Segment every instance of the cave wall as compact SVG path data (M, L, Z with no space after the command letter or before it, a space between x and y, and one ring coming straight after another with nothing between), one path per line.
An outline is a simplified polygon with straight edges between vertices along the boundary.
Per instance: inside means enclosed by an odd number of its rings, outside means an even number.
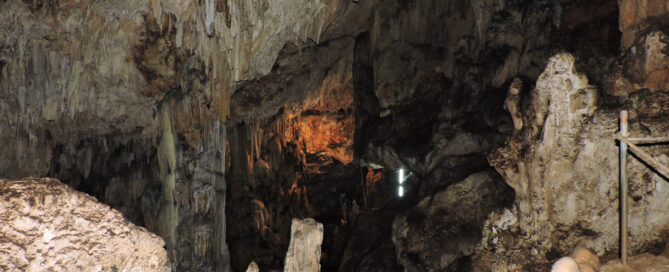
M653 137L666 134L666 44L667 26L665 3L649 1L618 1L621 45L614 56L602 49L596 57L578 57L584 50L574 56L564 53L553 56L533 89L522 90L528 99L517 104L518 118L526 125L513 133L505 146L490 153L489 161L515 191L516 199L511 208L491 214L483 229L484 236L475 253L476 271L495 271L499 269L542 271L549 268L549 264L580 245L590 249L606 261L619 256L619 174L618 148L614 136L618 132L619 112L627 109L630 113L630 134L639 137ZM630 240L629 248L630 254L648 252L659 255L666 248L669 220L663 211L667 179L634 156L628 159ZM642 147L660 161L666 162L667 147L662 144ZM608 64L608 68L593 66L597 62ZM597 79L590 82L589 75Z
M230 124L238 124L229 129L231 160L228 174L230 205L237 208L228 214L237 224L229 235L234 269L243 269L253 260L263 269L280 268L280 259L288 244L288 227L292 218L313 217L325 225L324 257L321 261L325 270L358 271L400 271L391 235L394 215L475 173L490 170L485 154L493 147L502 143L505 135L511 133L510 120L502 111L507 84L513 77L536 78L552 50L551 44L560 24L559 5L552 1L491 1L476 3L429 1L390 1L376 6L358 33L319 43L284 46L269 75L240 83L232 95ZM500 176L491 174L491 183L499 187L498 197L475 200L473 206L485 202L476 218L483 217L490 211L488 204L503 205L513 193L502 182ZM401 167L408 168L414 175L408 187L408 197L402 200L396 196L395 171ZM369 197L364 193L367 167L373 165L384 166L378 190ZM342 195L352 198L360 205L360 213L355 224L342 224ZM314 145L313 132L325 137L331 131L340 131L324 138L344 140ZM312 124L320 126L320 130L303 129ZM468 254L456 254L456 260ZM346 93L345 97L331 93ZM342 159L340 151L347 155Z
M298 44L344 34L356 30L341 26L343 22L359 22L360 14L368 13L374 2L357 5L347 1L321 2L290 1L286 2L208 0L195 2L169 1L3 1L0 5L0 116L0 137L3 153L0 163L0 177L54 176L123 212L127 218L165 237L173 269L205 271L230 270L226 238L225 206L226 202L225 160L226 149L226 122L230 114L230 98L235 82L252 79L268 73L286 42Z

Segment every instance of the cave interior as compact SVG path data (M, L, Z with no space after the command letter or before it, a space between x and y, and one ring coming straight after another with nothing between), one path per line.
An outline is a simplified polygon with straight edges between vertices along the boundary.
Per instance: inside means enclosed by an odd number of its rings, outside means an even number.
M663 137L669 130L669 6L664 0L526 0L444 1L439 0L277 1L249 0L151 1L0 1L0 178L53 177L121 212L127 220L163 237L172 271L245 271L252 261L263 271L284 270L293 219L312 218L323 225L319 262L322 271L549 271L552 264L581 245L596 254L602 263L619 259L618 124L620 110L629 111L629 133L637 137ZM630 255L646 253L669 259L668 179L635 155L629 155ZM668 146L652 145L642 147L666 165L669 160Z

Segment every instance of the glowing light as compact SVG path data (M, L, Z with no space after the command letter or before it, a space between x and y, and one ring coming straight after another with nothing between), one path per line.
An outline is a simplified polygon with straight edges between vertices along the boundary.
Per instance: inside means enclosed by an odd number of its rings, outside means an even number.
M398 195L399 197L403 197L404 191L402 185L402 184L404 181L405 177L404 173L404 169L400 168L398 172L398 184L399 182L398 190Z

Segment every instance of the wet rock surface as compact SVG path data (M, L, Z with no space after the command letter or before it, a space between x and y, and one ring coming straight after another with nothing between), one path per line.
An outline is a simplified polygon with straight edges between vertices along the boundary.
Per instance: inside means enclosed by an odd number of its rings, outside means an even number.
M84 270L107 271L171 271L164 245L163 239L141 227L132 224L118 211L98 202L95 198L74 190L56 179L39 179L9 180L0 179L0 216L2 220L0 227L0 269L4 271L69 271Z

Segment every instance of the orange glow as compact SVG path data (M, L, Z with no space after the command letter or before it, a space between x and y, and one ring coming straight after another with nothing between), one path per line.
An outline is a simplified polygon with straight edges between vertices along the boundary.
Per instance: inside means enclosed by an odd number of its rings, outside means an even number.
M301 197L302 192L306 191L305 185L301 188L298 187L298 181L296 178L295 180L291 187L289 191L289 195L292 196L294 193L297 194L298 197Z
M354 125L354 119L351 114L342 119L339 119L325 114L323 115L317 115L299 116L292 118L289 122L290 129L286 130L286 137L290 139L300 147L303 147L307 154L322 154L333 158L345 164L350 163L353 159L353 151L351 147L353 143Z
M269 222L270 216L263 202L259 200L255 199L251 201L252 205L253 215L257 230L262 234L269 230L267 223Z
M372 168L368 168L368 171L366 175L365 184L365 196L368 197L374 191L376 183L378 183L382 178L382 172L375 173L375 172Z

